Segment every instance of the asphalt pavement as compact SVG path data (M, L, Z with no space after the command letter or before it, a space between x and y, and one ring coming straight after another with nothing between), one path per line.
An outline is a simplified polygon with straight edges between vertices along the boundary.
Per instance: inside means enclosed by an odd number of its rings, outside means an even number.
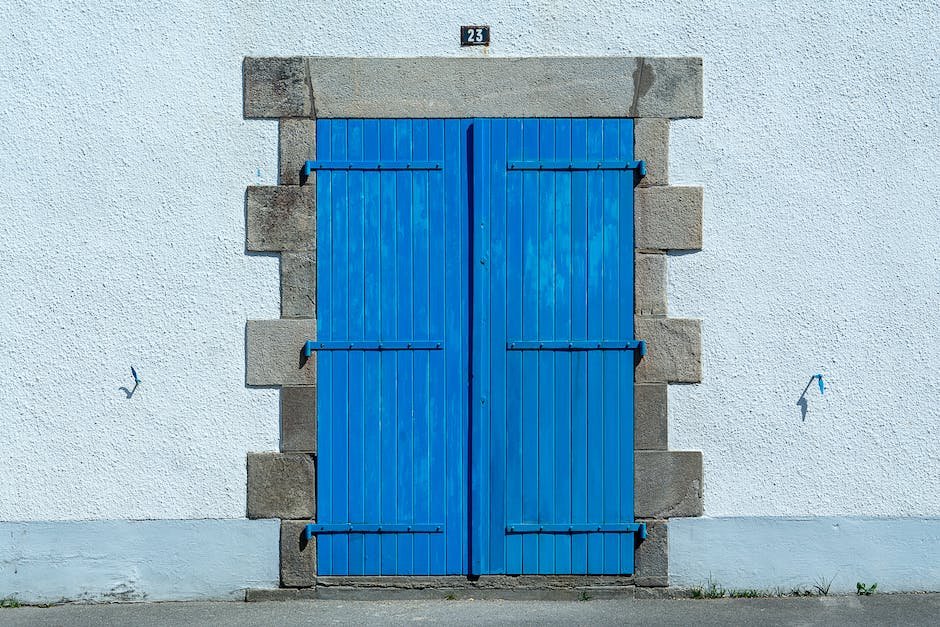
M845 596L798 598L632 600L544 601L449 600L419 601L343 601L205 602L142 603L85 605L71 604L45 608L25 607L0 609L0 625L33 626L59 625L73 627L197 625L379 625L420 623L432 625L659 625L693 625L697 627L739 625L940 625L940 594L876 594L869 597Z

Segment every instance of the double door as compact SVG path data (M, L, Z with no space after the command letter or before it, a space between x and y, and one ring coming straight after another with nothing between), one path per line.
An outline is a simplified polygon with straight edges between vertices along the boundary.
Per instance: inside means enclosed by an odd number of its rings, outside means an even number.
M629 119L539 119L415 120L317 120L317 160L307 165L316 174L318 336L311 346L317 352L317 521L307 529L317 540L318 575L558 574L632 573L637 526L633 520L633 259L633 124Z

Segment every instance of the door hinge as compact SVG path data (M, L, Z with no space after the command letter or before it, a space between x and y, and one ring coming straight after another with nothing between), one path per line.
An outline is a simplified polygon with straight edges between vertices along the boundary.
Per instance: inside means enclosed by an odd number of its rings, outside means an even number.
M509 341L506 346L507 350L524 351L528 350L559 351L583 351L606 350L630 350L637 351L641 357L646 354L646 342L638 340L623 341L617 341Z
M412 342L390 341L316 341L308 340L304 345L304 355L308 358L316 351L407 351L430 350L443 350L443 341L416 341Z
M643 177L647 174L645 160L633 161L601 160L595 161L532 161L516 160L507 162L507 170L566 171L596 171L600 170L615 171L633 170L638 176Z
M573 534L596 533L638 533L641 539L645 539L647 535L647 528L645 523L583 523L581 524L513 524L507 525L505 530L507 534Z
M442 170L442 163L427 161L394 161L390 160L374 161L315 161L309 160L304 163L303 174L306 178L311 172L323 170L344 170L377 171L386 170L390 171L409 170Z
M443 524L375 524L342 523L338 524L309 524L304 528L307 540L318 534L342 534L359 533L382 534L417 533L443 533Z

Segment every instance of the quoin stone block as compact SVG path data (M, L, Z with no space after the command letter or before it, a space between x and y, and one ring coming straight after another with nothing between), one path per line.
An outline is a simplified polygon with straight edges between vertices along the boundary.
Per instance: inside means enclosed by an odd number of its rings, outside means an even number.
M665 316L667 309L666 278L666 266L667 260L665 254L655 254L637 253L635 257L634 285L635 295L635 313L639 315Z
M316 338L316 321L311 319L296 320L281 319L277 320L249 320L246 327L246 384L254 386L316 385L316 359L314 353L309 359L305 357L303 351L305 342Z
M667 384L661 384L638 384L634 386L634 444L636 450L668 450L668 401Z
M247 461L247 485L248 489L247 510L248 518L315 519L316 515L315 465L313 456L301 453L249 453Z
M702 59L692 57L676 58L654 57L636 58L633 74L635 100L628 117L641 118L647 117L662 118L697 118L703 116Z
M246 195L247 227L247 235L246 248L251 251L296 251L311 252L315 249L316 235L315 186L256 186L248 187Z
M281 318L316 318L316 252L297 253L293 252L282 252L281 257L280 269L281 287Z
M703 192L701 187L666 187L637 188L635 192L635 244L638 249L649 250L701 250L702 244Z
M635 577L637 586L660 587L668 585L668 535L667 522L663 520L643 520L647 527L647 538L638 542L635 554Z
M647 341L647 353L639 362L635 370L635 382L640 383L666 383L670 382L689 383L701 382L702 373L701 356L702 352L701 335L701 321L692 319L635 317L635 334L637 339Z
M306 161L315 159L316 147L316 123L313 119L293 118L279 120L278 168L279 176L278 185L297 185L314 182L315 172L305 178L301 172Z
M245 59L243 67L244 113L245 118L264 118L309 117L313 112L313 102L309 85L306 61L301 57L285 58L249 58Z
M701 516L703 512L703 475L702 454L698 451L635 451L635 516L639 519L661 519L673 517Z
M651 118L641 118L635 120L634 131L634 159L645 161L647 173L639 182L639 186L644 187L667 184L669 167L669 121L665 119Z
M282 452L315 452L317 443L316 388L311 386L303 387L290 386L280 388L281 448Z
M307 539L305 530L308 523L316 522L312 520L282 520L280 531L280 581L282 587L310 587L316 584L316 536Z

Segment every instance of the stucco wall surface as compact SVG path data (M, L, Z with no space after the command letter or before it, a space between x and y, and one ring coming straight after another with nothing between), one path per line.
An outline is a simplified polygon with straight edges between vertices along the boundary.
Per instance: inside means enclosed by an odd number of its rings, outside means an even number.
M541 2L240 2L231 6L191 1L134 7L126 3L8 0L0 5L0 290L0 416L5 440L0 463L0 520L240 517L245 514L245 453L278 448L275 391L244 387L244 320L279 316L276 259L244 254L244 186L276 183L276 124L242 119L241 63L244 56L286 55L639 55L702 56L705 69L705 118L673 124L671 183L705 186L705 251L669 259L670 316L703 317L704 383L670 390L671 447L705 451L705 512L714 516L831 514L923 516L940 514L940 408L938 245L940 241L940 160L938 42L940 15L937 2L790 2L781 7L711 0ZM491 23L494 43L488 50L457 48L460 23ZM805 420L797 401L810 376L821 371L830 388L808 390ZM131 385L132 363L144 381L129 399L119 387Z

